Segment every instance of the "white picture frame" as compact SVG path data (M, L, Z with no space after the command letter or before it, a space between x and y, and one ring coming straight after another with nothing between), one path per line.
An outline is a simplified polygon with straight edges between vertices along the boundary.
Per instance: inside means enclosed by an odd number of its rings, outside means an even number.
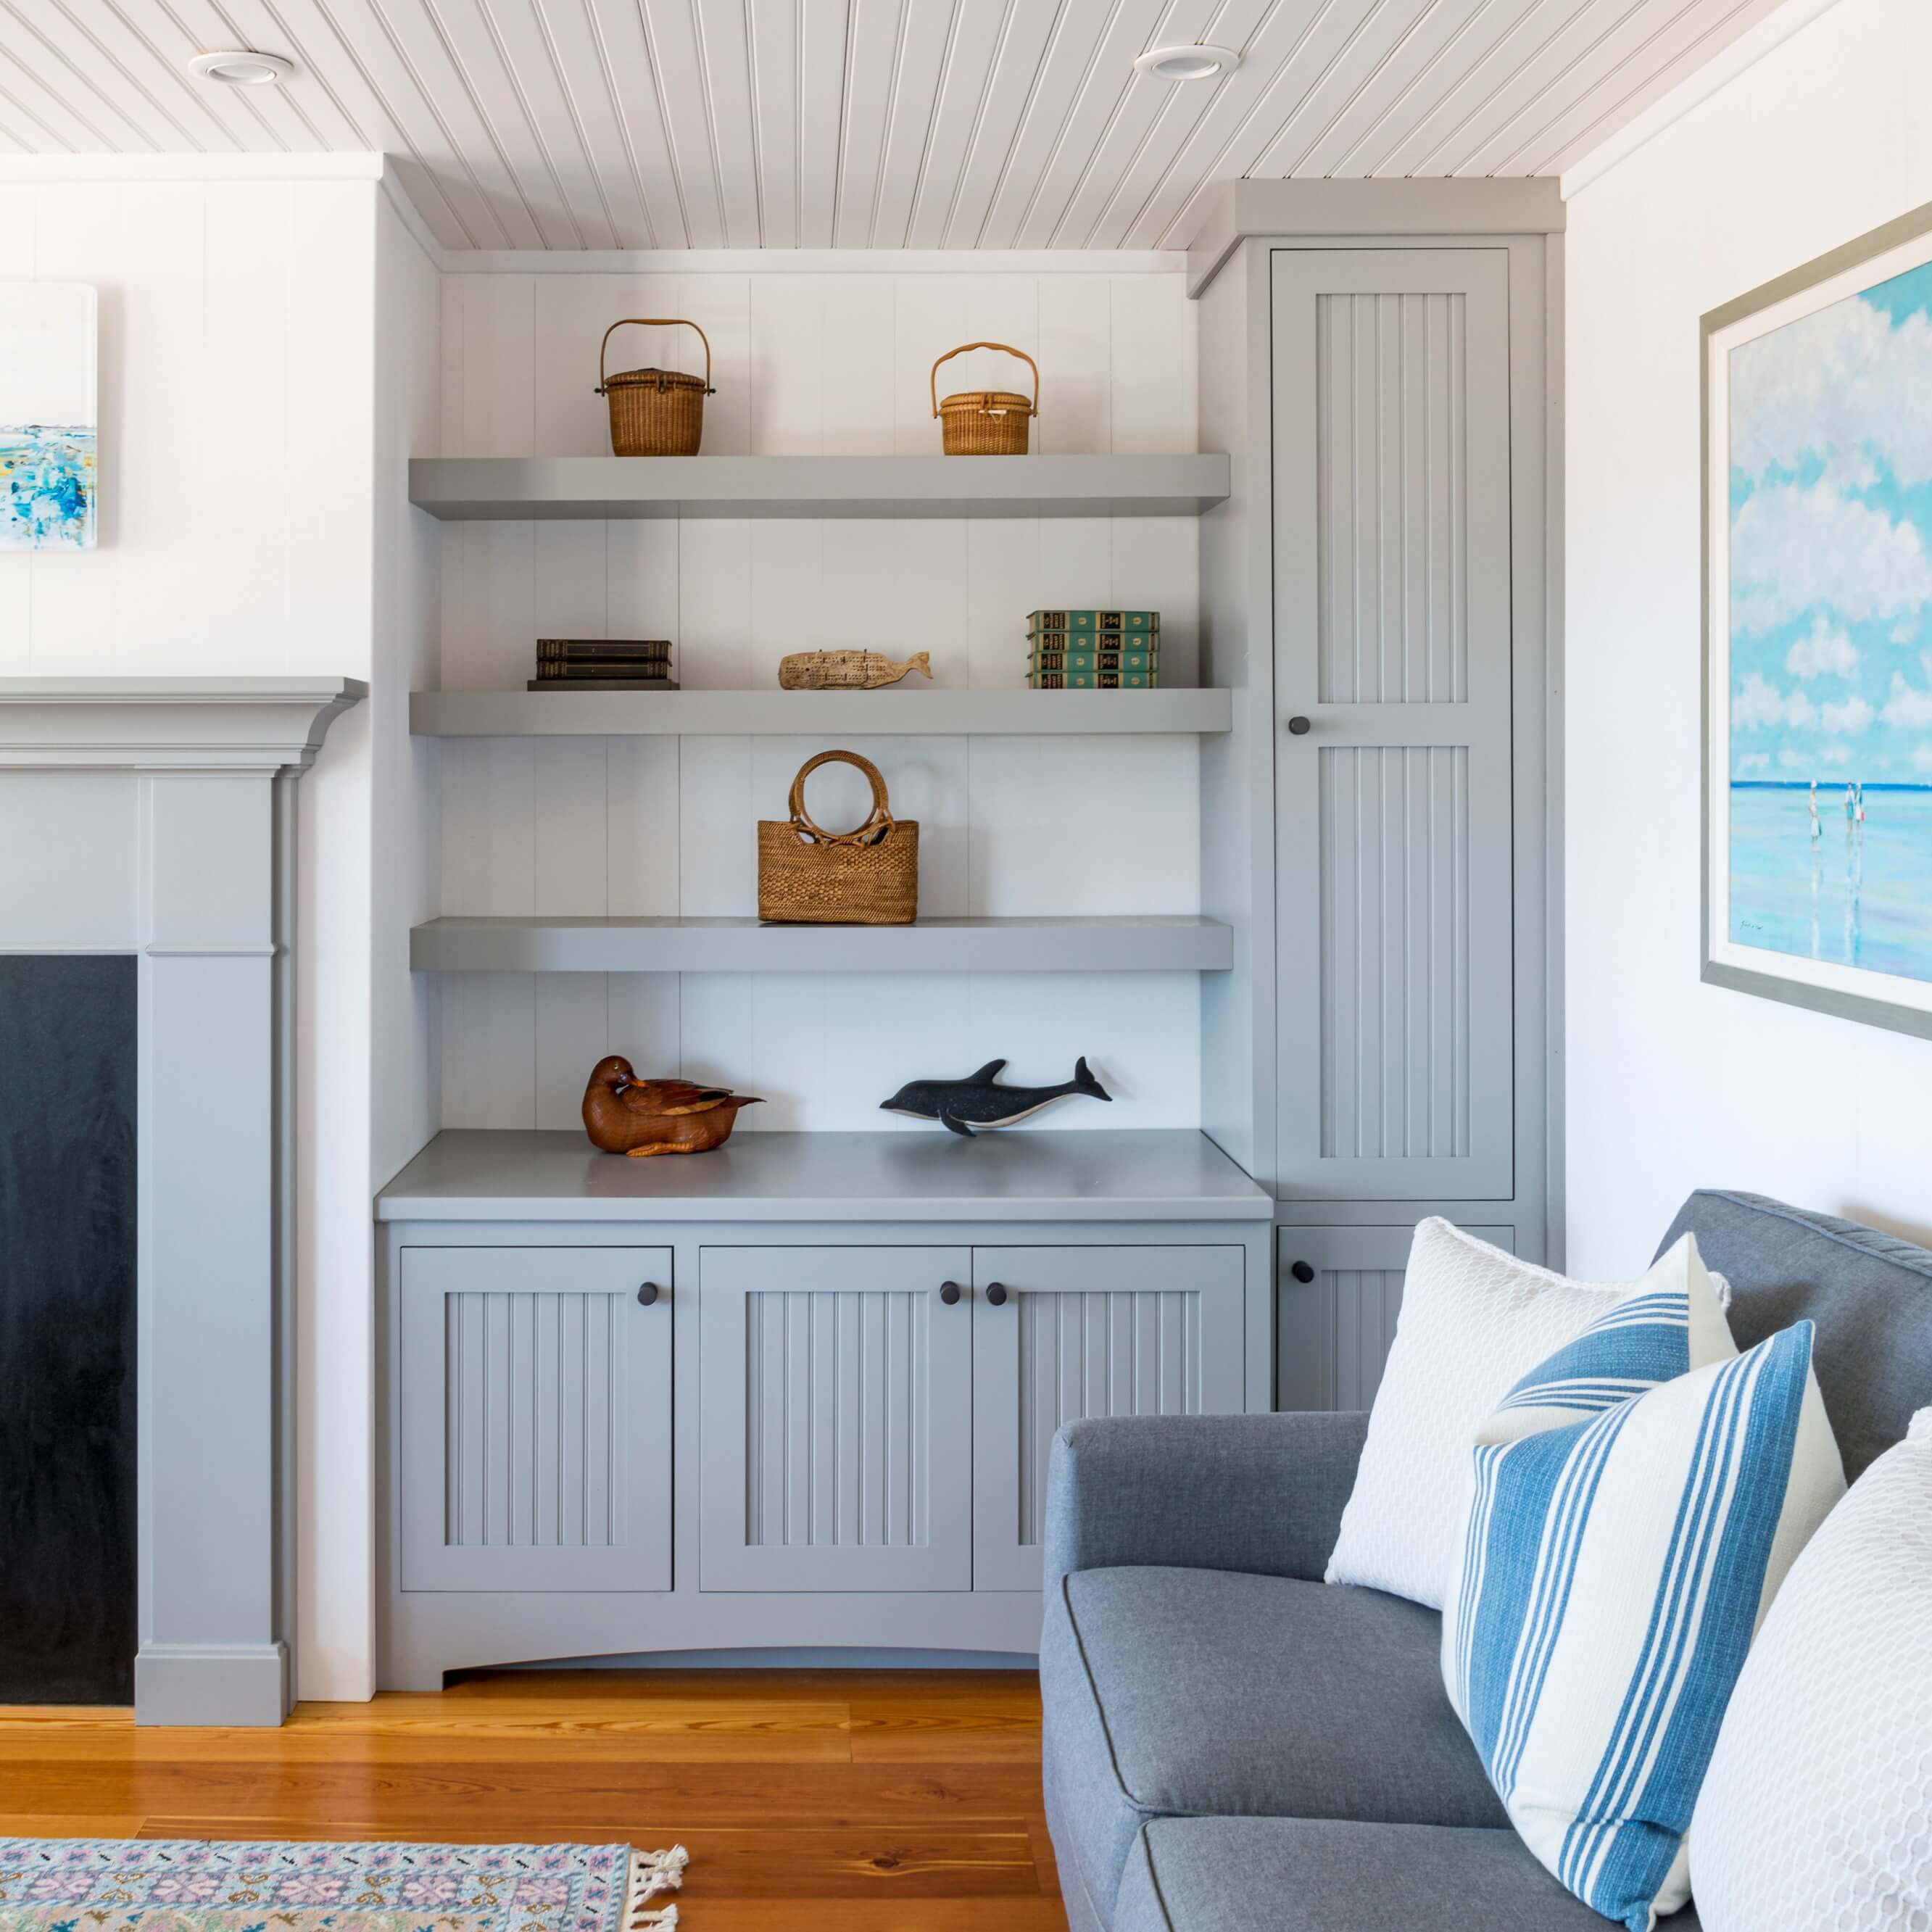
M1710 983L1900 1031L1932 1038L1932 501L1906 502L1919 489L1917 416L1932 433L1932 319L1900 312L1921 286L1932 296L1932 204L1759 287L1702 317L1703 712L1702 980ZM1882 898L1868 892L1867 858L1882 858ZM1921 736L1906 755L1905 719Z

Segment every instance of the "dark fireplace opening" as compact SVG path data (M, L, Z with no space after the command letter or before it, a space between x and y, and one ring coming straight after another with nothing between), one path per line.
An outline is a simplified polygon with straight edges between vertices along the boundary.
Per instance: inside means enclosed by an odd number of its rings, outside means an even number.
M133 956L0 955L0 1703L130 1703L136 1636L136 1363L137 968Z

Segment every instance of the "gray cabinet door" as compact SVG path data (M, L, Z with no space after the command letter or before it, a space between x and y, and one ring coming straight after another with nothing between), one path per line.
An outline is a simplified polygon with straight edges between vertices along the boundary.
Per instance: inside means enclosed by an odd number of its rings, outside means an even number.
M706 1590L916 1591L970 1588L971 1256L964 1247L708 1247L702 1251L700 1581ZM940 1298L949 1280L962 1288L953 1304Z
M975 1248L974 1254L974 1587L980 1590L1040 1589L1048 1465L1054 1433L1063 1422L1084 1417L1239 1412L1244 1406L1244 1250L1237 1246ZM997 1306L988 1293L996 1282L1005 1291Z
M1507 1198L1513 1190L1511 648L1508 266L1502 249L1278 250L1272 254L1280 1175L1285 1195L1333 1199Z
M671 1587L671 1252L668 1249L410 1248L402 1250L400 1271L400 1533L402 1588L415 1591L667 1591ZM646 1280L659 1284L656 1302L641 1306L638 1292Z
M1371 1407L1396 1329L1414 1229L1406 1225L1373 1227L1283 1227L1278 1231L1276 1408L1280 1410L1359 1410ZM1514 1252L1516 1231L1510 1226L1474 1226L1466 1232ZM1308 1281L1297 1279L1297 1267L1309 1272Z

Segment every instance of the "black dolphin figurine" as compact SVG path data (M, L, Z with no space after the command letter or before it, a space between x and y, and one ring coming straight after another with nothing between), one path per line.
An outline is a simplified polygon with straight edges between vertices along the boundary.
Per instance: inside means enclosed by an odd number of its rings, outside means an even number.
M1078 1059L1072 1079L1058 1086L1034 1088L1000 1084L996 1077L1007 1063L1004 1058L992 1060L962 1080L918 1080L909 1082L881 1105L881 1109L936 1120L956 1134L971 1138L976 1130L1006 1126L1062 1097L1079 1094L1106 1102L1112 1099L1091 1072L1084 1056Z

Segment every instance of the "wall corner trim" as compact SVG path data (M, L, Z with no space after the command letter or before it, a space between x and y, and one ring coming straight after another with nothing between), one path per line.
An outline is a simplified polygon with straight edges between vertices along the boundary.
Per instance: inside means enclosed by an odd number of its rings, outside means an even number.
M1567 220L1560 182L1553 176L1468 178L1238 180L1217 184L1203 197L1206 213L1186 250L1188 296L1197 299L1239 244L1254 236L1317 236L1529 235L1562 232Z
M1562 193L1566 201L1575 196L1835 5L1838 0L1784 0L1784 4L1745 32L1570 166L1561 175Z

